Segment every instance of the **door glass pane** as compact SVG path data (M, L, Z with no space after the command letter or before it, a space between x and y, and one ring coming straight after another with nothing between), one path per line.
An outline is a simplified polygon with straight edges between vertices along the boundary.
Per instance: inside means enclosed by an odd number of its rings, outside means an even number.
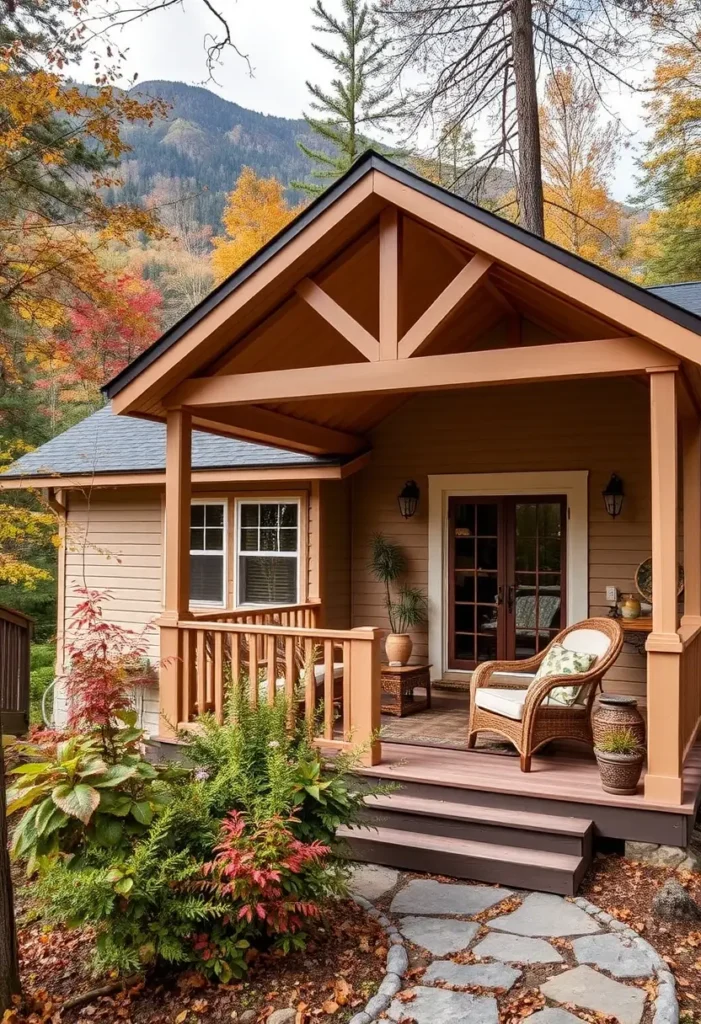
M466 532L462 535L469 536L474 535L475 529L475 506L471 503L461 503L456 506L455 513L455 528Z
M521 538L517 532L516 547L516 570L536 570L537 542L535 538Z
M560 571L561 547L561 543L560 539L541 539L539 542L539 562L538 567L541 572L546 571Z
M496 634L493 637L489 636L477 636L477 643L476 662L481 662L495 660L497 655L497 639Z
M515 656L521 658L532 656L547 645L563 624L562 605L563 509L562 500L545 500L532 502L516 502L514 508L516 565L514 599Z
M484 603L496 604L497 600L498 579L496 572L492 573L477 573L477 600Z
M498 532L498 506L494 503L482 503L477 505L477 532L479 536L491 536L496 537Z
M488 569L497 570L497 558L498 542L496 538L491 539L477 539L477 569Z
M496 635L497 625L497 608L494 606L489 606L477 605L477 632Z
M466 661L470 662L474 661L475 653L475 639L473 634L456 634L455 638L454 653L455 659L459 661Z
M489 651L496 653L499 615L499 608L497 604L498 588L500 505L497 501L474 501L454 499L451 503L452 543L452 632L453 636L451 656L455 668L468 668L475 664L479 645L483 661ZM477 635L484 632L486 642L480 643Z
M455 610L455 626L456 632L474 632L475 625L474 614L475 614L474 605L456 605Z
M473 539L456 538L455 543L455 564L456 568L474 568L474 545L475 543Z
M475 577L473 572L457 571L455 574L455 600L460 602L467 601L475 601Z

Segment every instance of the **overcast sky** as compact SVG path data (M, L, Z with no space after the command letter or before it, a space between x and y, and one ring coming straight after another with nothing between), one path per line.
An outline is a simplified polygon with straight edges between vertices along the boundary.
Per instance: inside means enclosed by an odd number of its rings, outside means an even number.
M202 0L184 0L183 4L155 14L121 31L116 41L128 51L127 71L131 74L138 72L139 80L165 79L205 86L223 97L260 112L293 118L299 117L308 106L308 96L304 80L326 85L330 77L329 67L312 48L312 17L310 0L220 0L222 10L226 11L238 46L250 59L254 75L249 75L246 63L230 51L225 52L222 65L216 71L216 82L207 81L203 40L206 32L216 32L216 21L208 13ZM609 92L607 99L629 132L627 147L621 151L611 189L618 200L627 200L634 190L635 159L645 135L644 112L639 97ZM86 81L91 77L92 61L86 60L84 71ZM327 0L328 9L339 8L338 0Z

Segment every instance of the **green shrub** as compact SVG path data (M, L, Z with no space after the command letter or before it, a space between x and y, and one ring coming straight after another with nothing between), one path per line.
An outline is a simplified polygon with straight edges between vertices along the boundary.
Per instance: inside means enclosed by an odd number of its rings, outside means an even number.
M55 645L51 643L35 644L31 645L30 680L30 725L38 725L42 724L42 699L47 688L53 681L55 677L55 664L56 652Z

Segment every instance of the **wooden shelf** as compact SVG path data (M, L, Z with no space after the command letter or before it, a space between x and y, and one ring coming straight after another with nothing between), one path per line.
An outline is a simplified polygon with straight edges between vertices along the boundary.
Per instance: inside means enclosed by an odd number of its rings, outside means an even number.
M652 632L652 617L641 617L634 619L626 619L622 618L618 619L624 631L625 632L648 633Z

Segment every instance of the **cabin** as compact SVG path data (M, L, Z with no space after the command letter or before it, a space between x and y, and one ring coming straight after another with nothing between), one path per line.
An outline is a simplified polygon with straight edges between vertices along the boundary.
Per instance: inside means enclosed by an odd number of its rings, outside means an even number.
M398 782L399 789L369 804L374 831L351 835L353 854L377 862L572 893L588 865L594 837L685 846L701 792L701 349L701 289L693 284L645 290L573 255L369 152L273 240L105 387L106 407L16 463L0 479L0 488L45 488L60 517L58 667L77 585L110 590L106 616L147 634L160 681L138 694L144 727L165 752L205 709L222 716L227 685L246 674L262 700L282 688L300 702L328 753L361 745L363 778ZM471 681L492 660L529 663L566 627L594 619L623 641L601 680L603 693L634 696L646 720L647 766L635 795L604 793L590 744L557 737L519 758L507 730L470 733ZM401 547L407 558L407 581L428 595L427 624L415 630L408 667L386 665L384 588L368 570L372 538L378 531ZM636 570L651 558L651 609L621 626L616 617L618 596L635 591Z

